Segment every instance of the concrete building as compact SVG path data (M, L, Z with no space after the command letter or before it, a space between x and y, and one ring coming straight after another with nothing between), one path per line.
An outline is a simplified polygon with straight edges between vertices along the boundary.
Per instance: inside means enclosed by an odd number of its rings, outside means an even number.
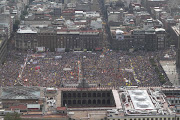
M7 51L7 35L5 31L6 30L8 29L3 28L5 29L0 29L0 64L4 63L5 59L6 59Z
M115 97L116 108L117 109L107 110L107 119L110 120L174 120L178 118L179 118L173 110L169 105L168 101L165 100L165 95L159 90L155 88L140 88L126 87L128 88L123 88L119 90L113 90L113 92L117 94L116 99Z
M171 35L173 38L175 42L175 46L179 49L178 50L176 54L177 59L176 57L176 63L177 67L180 67L180 40L179 42L180 38L179 40L180 32L180 23L177 23L176 26L172 26L170 31Z
M115 104L112 92L111 90L98 90L88 89L80 90L82 89L78 89L74 90L70 90L66 91L63 90L61 94L62 95L61 97L61 101L62 99L61 104L62 106L66 106L67 105L69 107L102 107L106 106L107 107L111 107L115 106Z
M100 30L74 30L62 29L46 28L39 29L26 27L24 28L20 28L17 32L16 37L15 46L17 49L21 49L25 50L30 49L36 49L36 47L44 47L49 50L51 51L55 51L55 48L59 48L74 49L93 49L97 48L102 47L102 31Z
M167 0L146 0L145 4L146 2L146 8L149 10L147 11L151 13L151 7L161 7L165 5L166 3L167 5Z
M22 85L19 83L18 83L14 85L16 86L10 87L5 87L1 88L1 96L0 96L2 103L3 109L17 109L21 111L19 112L32 112L30 111L37 112L41 112L41 114L43 114L42 111L43 111L44 103L44 88L36 87L26 87Z
M161 28L151 29L144 30L146 29L134 29L128 32L125 30L128 30L123 28L125 27L111 27L112 43L112 48L114 49L127 50L131 49L138 50L145 50L152 51L165 49L166 45L166 34L165 29ZM122 32L122 34L118 34L118 30L121 30ZM117 36L120 36L121 39L117 39L120 38Z
M8 38L9 39L13 30L13 21L11 19L10 15L2 14L0 16L0 25L1 25L8 28L7 34Z

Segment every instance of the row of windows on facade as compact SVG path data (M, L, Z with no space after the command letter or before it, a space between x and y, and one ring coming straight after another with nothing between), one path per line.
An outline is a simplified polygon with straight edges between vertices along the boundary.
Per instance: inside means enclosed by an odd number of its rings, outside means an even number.
M165 95L180 95L180 92L178 91L173 91L169 92L165 92Z
M109 99L107 100L63 100L63 105L68 104L69 105L73 104L71 105L82 104L100 104L98 105L104 104L102 105L106 104L110 104L111 102L111 100Z
M110 97L111 94L109 93L101 93L103 94L99 93L81 93L83 94L79 93L75 94L77 93L67 93L69 94L63 93L63 98L70 97Z
M71 44L62 44L64 43L59 44L55 44L49 45L48 43L44 43L44 44L39 45L41 46L50 47L54 48L55 46L59 47L68 48L82 48L80 47L81 45L75 44L77 43ZM31 44L23 43L25 44L21 43L16 43L16 47L20 47L21 48L26 47L24 48L29 47L33 47L31 48L35 47L34 48L38 46L38 44L37 43ZM84 46L85 48L89 48L87 47L92 48L94 45L91 43L85 43L87 44L82 44L83 47Z
M60 43L55 43L53 44L53 43L43 43L43 44L46 44L46 45L57 45L57 44L60 44L60 45L66 45L67 44L67 45L71 45L72 46L74 45L74 46L77 46L78 43L77 42L74 42L74 43L68 43L68 41L66 43L63 43L62 41ZM97 42L92 42L91 40L90 42L83 42L83 45L86 46L87 44L90 45L94 43L97 43ZM23 42L23 43L21 43L19 42L20 44L23 44L24 46L27 46L27 45L33 45L33 43L29 43L29 42ZM34 45L37 45L38 44L37 42L34 42ZM17 44L18 42L16 42ZM42 44L42 43L41 44ZM82 44L82 43L81 44Z
M29 34L26 34L22 35L18 35L16 36L17 40L19 38L39 38L37 37L42 38L46 37L53 38L51 37L62 39L69 39L67 38L72 39L78 38L76 39L83 38L89 38L89 39L93 37L93 38L97 38L101 37L98 35L94 36L90 35L83 36L77 35L73 35L75 36L69 35L70 36L66 35L57 35L49 36L47 33L47 36L43 35L42 36Z
M169 100L172 104L175 103L180 103L180 100Z
M109 120L180 120L180 118L178 116L176 119L174 118L141 118L127 119L107 119Z
M93 44L94 43L98 43L98 40L96 39L86 39L82 40L84 39L76 40L69 40L71 39L62 40L58 41L60 40L56 41L57 40L53 41L49 39L47 40L49 41L43 40L38 40L40 41L34 40L35 41L27 40L27 38L25 42L24 40L22 41L20 40L19 42L21 42L25 44L29 43L29 44L33 42L36 43L36 42L41 43L45 43L50 42L51 44L55 43L53 44L61 43L65 43L70 44L77 43L81 44L79 43L83 44L81 43L88 43ZM15 41L17 42L19 41Z

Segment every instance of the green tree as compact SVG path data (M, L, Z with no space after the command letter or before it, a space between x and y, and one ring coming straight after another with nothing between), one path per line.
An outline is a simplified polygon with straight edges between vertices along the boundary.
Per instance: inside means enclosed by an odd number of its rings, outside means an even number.
M13 25L13 29L14 33L18 28L18 24L19 26L20 22L19 20L15 20L15 23Z
M20 18L21 20L25 20L25 16L23 15L21 15Z
M22 13L22 15L26 16L27 14L28 16L28 11L26 10L25 9Z
M7 113L4 118L4 120L22 120L20 117L20 113L19 115L16 111L15 113Z
M116 6L120 7L124 7L124 3L122 1L118 1L117 3L116 1Z

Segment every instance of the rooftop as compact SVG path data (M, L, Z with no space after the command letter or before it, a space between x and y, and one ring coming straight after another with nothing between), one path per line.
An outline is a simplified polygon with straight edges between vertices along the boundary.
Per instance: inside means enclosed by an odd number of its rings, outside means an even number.
M0 98L3 99L39 99L41 96L41 91L39 87L35 87L19 86L14 86L10 87L6 87L2 88L2 93Z
M17 31L17 33L33 33L33 34L38 32L37 29L30 27L21 27L23 28L19 28Z
M118 100L116 97L115 100L116 106L115 114L121 116L121 117L126 116L153 116L158 115L162 116L167 115L175 115L175 114L170 108L168 104L170 104L165 100L165 96L159 89L153 88L136 88L130 87L132 88L125 87L127 88L122 88L119 90L113 90L113 94L116 93L120 94L115 96L118 97L120 102L116 101Z

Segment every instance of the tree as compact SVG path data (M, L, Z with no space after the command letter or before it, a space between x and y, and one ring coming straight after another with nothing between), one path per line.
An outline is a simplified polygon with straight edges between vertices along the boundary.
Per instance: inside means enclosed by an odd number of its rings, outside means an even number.
M20 117L20 113L19 115L16 111L15 113L7 113L4 118L4 120L22 120Z
M21 15L20 18L21 20L25 20L25 16L23 15Z
M124 7L124 3L122 1L118 1L117 3L116 1L116 6L124 8L122 7Z
M28 15L28 11L26 10L24 10L24 12L23 10L21 14L25 16Z
M14 33L18 28L18 24L19 26L20 22L19 20L15 20L15 23L13 25L13 29Z

